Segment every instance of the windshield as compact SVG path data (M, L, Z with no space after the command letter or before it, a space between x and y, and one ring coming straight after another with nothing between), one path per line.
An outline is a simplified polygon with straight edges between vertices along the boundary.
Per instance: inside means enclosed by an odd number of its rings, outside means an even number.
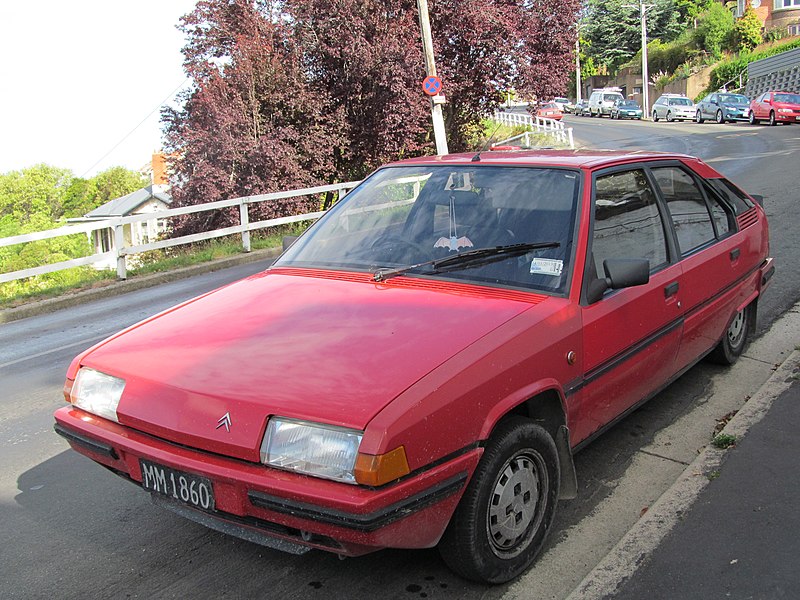
M774 102L789 103L800 104L800 95L796 94L781 93L774 95Z
M617 94L606 94L603 96L603 100L609 102L613 102L619 99L621 95Z
M338 203L279 259L276 265L370 272L400 269L403 276L424 276L561 293L567 284L572 257L572 245L580 176L577 171L555 168L421 165L383 168L375 173ZM481 249L499 247L510 251L482 253L471 260L452 263L452 267L438 271L423 263ZM544 246L525 249L526 244Z
M749 104L748 98L742 95L736 94L721 94L719 97L719 101L723 103L736 104Z
M691 106L693 102L687 98L670 98L669 101L669 105L680 106Z

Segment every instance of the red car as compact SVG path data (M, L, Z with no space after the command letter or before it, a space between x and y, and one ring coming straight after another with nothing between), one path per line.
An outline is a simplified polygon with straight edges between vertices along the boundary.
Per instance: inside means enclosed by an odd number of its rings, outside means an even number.
M68 369L64 393L69 404L55 413L56 429L76 450L150 492L155 502L206 525L275 548L300 553L311 547L351 557L383 548L439 548L448 566L469 579L494 583L512 580L532 563L552 525L558 499L578 494L572 454L706 355L729 365L741 354L755 322L758 302L774 271L764 210L753 199L700 160L683 155L589 151L520 151L425 157L383 166L325 214L266 271L197 298L141 322L78 355Z
M536 111L536 117L556 120L560 121L563 117L563 113L557 104L551 101L550 103L546 103L539 106Z
M748 114L749 124L757 124L762 120L766 120L773 126L779 123L795 123L800 122L800 94L785 92L767 91L751 101Z

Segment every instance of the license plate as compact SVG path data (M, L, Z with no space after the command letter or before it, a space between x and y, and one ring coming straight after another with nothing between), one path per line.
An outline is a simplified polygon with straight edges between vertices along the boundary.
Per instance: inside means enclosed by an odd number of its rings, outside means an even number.
M144 460L139 460L142 474L142 486L149 491L204 510L214 510L213 486L210 480L204 477L176 470Z

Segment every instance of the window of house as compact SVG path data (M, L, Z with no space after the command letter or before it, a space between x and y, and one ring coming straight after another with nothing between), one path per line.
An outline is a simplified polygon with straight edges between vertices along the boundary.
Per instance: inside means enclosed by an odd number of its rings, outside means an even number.
M689 174L676 166L653 169L654 176L665 200L675 229L681 254L685 256L700 247L716 239L714 227L704 196L694 180Z
M785 9L789 9L797 7L800 7L800 0L774 0L774 9L776 10Z
M596 181L595 202L595 219L593 233L592 252L598 277L604 277L603 261L610 258L647 258L652 272L667 264L668 257L663 225L653 191L643 170L639 169L598 177Z
M113 230L106 228L108 229L97 230L98 245L100 249L103 253L111 251L113 248Z

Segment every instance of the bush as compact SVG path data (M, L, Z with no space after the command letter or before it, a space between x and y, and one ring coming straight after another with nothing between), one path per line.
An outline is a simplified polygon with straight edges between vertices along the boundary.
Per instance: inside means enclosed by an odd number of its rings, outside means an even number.
M736 50L740 52L745 50L750 51L763 42L761 31L761 23L755 11L748 2L746 10L740 19L738 19L734 25L733 34Z
M795 39L783 44L779 44L758 52L742 52L736 57L722 63L712 71L708 88L706 88L705 93L709 93L722 87L732 81L737 81L741 73L742 75L742 86L747 82L747 66L751 62L772 56L790 50L800 47L800 39Z
M732 14L723 4L713 4L700 18L695 34L696 43L707 52L716 58L721 58L723 50L730 48L734 29L734 19Z

